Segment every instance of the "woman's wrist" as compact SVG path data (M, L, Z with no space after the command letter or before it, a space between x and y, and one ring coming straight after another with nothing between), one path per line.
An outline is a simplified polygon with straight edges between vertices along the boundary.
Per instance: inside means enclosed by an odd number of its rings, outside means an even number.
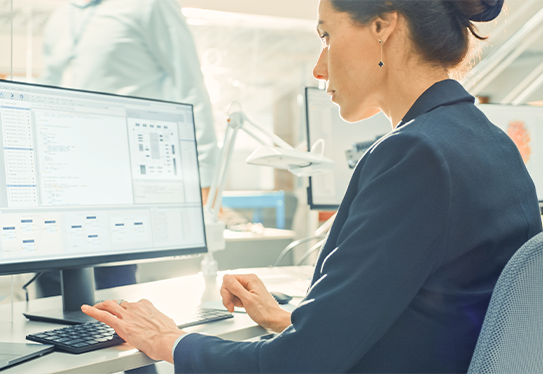
M179 330L173 331L173 330L166 333L161 334L158 340L156 347L155 352L157 352L157 358L171 363L173 364L173 347L176 342L180 336L187 334L185 331Z
M284 310L285 309L279 308L280 310L279 312L275 314L273 321L271 321L270 326L267 327L268 329L274 331L272 332L280 333L284 330L289 326L291 325L291 313Z

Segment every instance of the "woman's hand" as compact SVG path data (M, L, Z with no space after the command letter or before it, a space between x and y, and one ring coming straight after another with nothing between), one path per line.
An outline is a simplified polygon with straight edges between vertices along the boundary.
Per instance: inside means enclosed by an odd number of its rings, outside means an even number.
M262 281L256 275L252 274L250 275L224 275L223 282L220 292L223 299L223 304L230 312L234 312L234 307L243 307L254 321L263 327L279 333L291 324L290 318L291 314L280 307L273 297L267 290Z
M88 315L112 327L121 338L150 357L155 360L163 360L173 363L172 351L174 343L180 336L186 334L181 329L180 331L174 321L156 309L150 301L146 300L142 300L136 303L123 302L119 305L114 301L109 300L98 304L93 307L86 305L82 305L82 311Z

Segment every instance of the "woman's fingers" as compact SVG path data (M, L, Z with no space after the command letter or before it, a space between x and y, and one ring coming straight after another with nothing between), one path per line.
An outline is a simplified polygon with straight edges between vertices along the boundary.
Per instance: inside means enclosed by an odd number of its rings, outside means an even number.
M223 304L230 312L234 312L234 307L245 307L251 294L234 276L228 274L224 276L223 281L220 292L223 299Z
M234 310L234 306L243 306L250 317L256 322L262 326L273 330L279 332L290 324L290 314L279 307L277 303L268 291L262 281L254 274L246 275L225 275L223 279L223 284L221 288L221 293L225 307L231 312ZM278 320L277 315L283 316Z
M173 363L171 351L176 340L185 333L178 329L174 321L155 308L149 300L141 300L136 303L123 302L122 307L115 301L106 301L98 304L94 307L83 305L81 309L86 314L114 328L118 335L130 344L146 353L149 357L159 360L166 360ZM119 319L115 314L119 314Z
M247 284L242 285L236 277L226 274L223 279L223 284L226 288L229 291L235 296L239 298L243 303L250 295L250 291L246 288Z
M220 293L223 300L223 304L227 309L229 312L233 312L235 307L234 300L235 296L225 287L223 282L223 285L221 286Z
M94 309L95 308L99 310L108 312L116 316L117 317L122 319L122 315L125 311L125 307L119 306L116 301L108 300L107 300L94 305ZM126 306L127 303L125 302L125 306Z
M91 317L112 327L117 330L119 319L114 315L108 311L98 309L98 308L86 305L84 305L80 308L83 312Z
M265 288L265 287L261 280L254 274L245 274L241 275L233 275L234 278L244 287L248 290L253 290Z

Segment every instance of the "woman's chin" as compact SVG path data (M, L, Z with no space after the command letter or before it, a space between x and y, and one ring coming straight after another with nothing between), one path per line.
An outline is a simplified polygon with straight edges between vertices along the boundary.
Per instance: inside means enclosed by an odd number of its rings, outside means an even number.
M354 123L359 122L372 117L376 115L382 111L377 108L372 108L371 110L361 111L357 108L359 110L349 110L349 108L343 107L340 104L340 115L343 120L349 123Z

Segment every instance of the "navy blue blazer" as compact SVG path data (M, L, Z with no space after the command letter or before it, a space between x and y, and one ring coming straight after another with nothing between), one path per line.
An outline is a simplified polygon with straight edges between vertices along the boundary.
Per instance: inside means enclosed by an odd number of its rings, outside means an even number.
M174 356L176 372L278 372L451 373L466 373L495 283L507 261L522 244L543 229L534 185L514 144L506 134L491 123L474 105L474 100L457 81L448 80L435 84L420 97L404 118L401 125L371 147L358 164L326 243L318 258L311 286L304 301L292 314L292 325L271 341L233 342L196 334L181 339Z

